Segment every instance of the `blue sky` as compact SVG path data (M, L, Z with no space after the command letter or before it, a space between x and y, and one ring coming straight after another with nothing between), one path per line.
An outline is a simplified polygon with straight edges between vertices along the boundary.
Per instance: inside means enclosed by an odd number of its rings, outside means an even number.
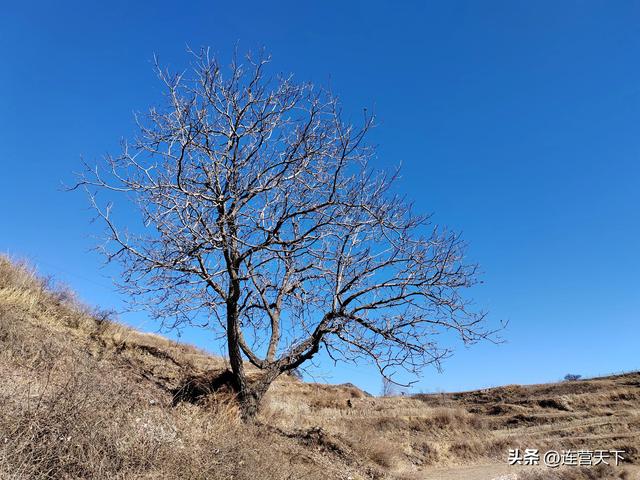
M485 283L473 293L477 303L490 311L492 319L510 321L503 346L486 344L459 350L444 366L443 374L427 369L414 391L460 390L501 384L555 381L570 372L591 375L639 368L637 351L640 304L640 208L640 4L636 2L575 1L399 2L244 2L232 5L215 2L78 2L41 2L5 3L0 26L0 251L31 259L41 271L70 284L86 302L107 307L121 305L108 277L118 270L101 268L101 259L89 250L99 229L88 223L91 215L81 193L61 193L61 183L71 183L81 155L91 161L116 148L120 139L134 133L132 114L160 101L161 87L150 66L154 52L170 67L181 68L187 64L186 46L207 46L227 57L237 44L241 51L264 46L274 55L273 69L331 87L342 98L346 113L356 118L364 106L375 110L380 122L371 139L379 145L379 166L404 165L400 186L422 211L434 212L436 221L462 231L470 244L470 257L482 264ZM351 381L377 394L381 379L367 366L336 368L326 363L314 370L318 379L334 382ZM184 339L216 351L206 333L189 331ZM124 320L147 331L156 328L140 314L126 316Z

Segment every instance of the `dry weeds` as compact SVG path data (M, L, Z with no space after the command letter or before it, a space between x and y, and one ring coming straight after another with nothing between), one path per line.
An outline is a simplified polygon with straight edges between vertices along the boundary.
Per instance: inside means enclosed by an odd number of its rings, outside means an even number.
M195 395L195 402L174 402L174 394L184 385L224 368L224 362L193 347L130 329L111 320L106 314L83 307L69 291L37 277L28 266L0 256L0 411L0 478L5 479L152 479L256 479L315 479L416 478L433 467L493 462L505 464L508 448L569 449L625 449L630 464L637 464L640 445L640 374L634 374L553 385L507 387L467 393L374 398L351 385L333 386L303 383L289 376L278 380L268 394L257 423L248 426L240 421L231 395L222 390ZM530 472L523 480L578 480L598 478L633 479L626 470L566 469L542 474Z

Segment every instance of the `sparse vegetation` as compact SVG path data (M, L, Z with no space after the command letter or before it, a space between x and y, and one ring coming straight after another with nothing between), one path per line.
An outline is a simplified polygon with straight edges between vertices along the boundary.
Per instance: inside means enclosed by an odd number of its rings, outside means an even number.
M334 386L302 382L290 376L280 377L266 396L265 407L252 425L241 422L236 404L222 387L187 401L175 401L175 394L191 380L226 370L224 362L193 347L132 330L79 304L70 292L38 278L26 265L0 258L0 412L0 479L256 479L336 479L435 479L432 469L466 465L487 464L504 467L508 448L571 449L618 449L627 451L627 466L619 469L565 469L554 472L522 469L521 480L547 480L634 479L640 451L640 373L548 385L504 387L473 392L379 398L369 396L351 384Z

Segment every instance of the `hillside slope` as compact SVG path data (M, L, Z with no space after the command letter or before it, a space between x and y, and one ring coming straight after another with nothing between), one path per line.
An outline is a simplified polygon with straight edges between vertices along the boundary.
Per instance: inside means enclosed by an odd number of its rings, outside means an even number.
M404 479L493 478L500 473L506 478L634 478L640 444L640 373L575 382L532 386L510 386L474 392L374 399L352 385L334 386L304 383L290 377L281 378L270 390L256 424L242 424L229 394L222 389L212 392L207 387L225 368L224 361L190 346L124 327L77 303L69 292L51 287L24 266L0 256L0 458L0 479L62 478L123 479ZM565 469L552 472L506 466L508 448L625 450L628 463L626 469Z

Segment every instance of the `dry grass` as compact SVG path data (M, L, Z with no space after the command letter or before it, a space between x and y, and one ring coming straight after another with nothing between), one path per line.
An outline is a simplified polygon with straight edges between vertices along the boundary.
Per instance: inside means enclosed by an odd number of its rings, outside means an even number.
M373 398L352 385L333 386L303 383L291 377L280 378L270 390L256 424L243 425L231 398L220 391L196 403L173 403L173 393L187 380L224 368L224 362L193 347L148 334L137 332L79 304L70 292L38 278L28 266L0 257L0 411L0 479L62 478L125 479L254 479L258 471L262 479L350 479L415 478L435 467L493 462L504 464L508 448L569 449L624 449L631 464L637 463L640 446L640 374L634 374L553 385L509 386L485 391L407 397ZM523 479L581 480L595 478L634 478L623 470L567 469L558 472L528 473Z
M183 403L173 406L171 392L188 373L222 367L222 360L210 357L190 346L176 344L158 336L139 333L97 315L79 304L67 291L53 288L50 283L41 280L25 265L0 257L0 371L4 380L0 386L0 473L1 479L158 479L253 479L261 471L264 479L326 478L327 472L339 479L343 473L320 455L316 458L293 440L255 425L245 425L239 419L234 403L227 398L210 399L202 405ZM361 478L344 466L344 477Z

